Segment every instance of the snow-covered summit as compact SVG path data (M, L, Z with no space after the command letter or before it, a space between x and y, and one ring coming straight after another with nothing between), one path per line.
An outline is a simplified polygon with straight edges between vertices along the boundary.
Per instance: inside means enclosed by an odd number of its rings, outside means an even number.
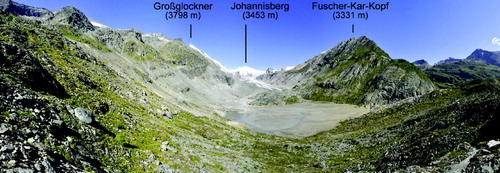
M201 54L206 58L213 62L215 64L223 71L227 73L229 73L240 76L241 78L242 79L250 83L252 83L259 87L265 88L271 90L280 90L280 89L276 87L258 80L257 81L256 77L265 73L265 71L257 70L247 66L243 66L233 70L229 70L216 60L212 58L207 54L196 47L192 44L190 44L189 47L197 51Z
M253 68L246 66L241 66L243 67L239 67L233 70L230 70L231 73L237 73L243 77L248 78L256 78L256 77L265 73L265 71L257 70Z
M261 81L257 80L257 76L264 74L265 74L265 71L257 70L253 68L247 66L243 66L233 70L230 70L230 73L241 76L242 79L250 83L252 83L259 87L265 88L271 90L280 90L280 89L274 86Z

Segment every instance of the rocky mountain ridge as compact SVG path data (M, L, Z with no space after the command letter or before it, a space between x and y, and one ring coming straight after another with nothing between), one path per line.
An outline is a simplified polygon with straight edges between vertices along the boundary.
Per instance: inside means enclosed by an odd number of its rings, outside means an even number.
M45 17L53 17L54 13L46 9L42 8L38 8L17 3L10 0L0 0L0 10L3 10L16 15L25 16Z
M365 37L352 38L339 44L331 49L318 55L288 71L269 72L259 78L268 83L297 91L301 97L306 99L344 103L371 105L388 105L409 98L425 94L435 89L432 83L413 65L403 60L393 60L371 40Z
M423 60L418 60L412 63L413 64L422 71L424 71L431 67L431 66L426 60L422 59Z
M53 18L51 19L59 23L63 24L67 24L74 28L86 31L91 31L95 30L95 28L91 23L89 19L83 13L77 9L73 7L65 7L55 13Z
M496 52L488 51L480 49L477 49L466 58L466 60L475 61L485 62L485 63L498 66L499 68L500 66L500 52Z
M467 58L463 59L448 58L448 59L440 61L432 66L428 65L424 68L420 68L436 85L442 88L452 88L457 87L470 81L478 79L499 78L500 76L500 67L498 63L498 52L487 51L481 49L477 49L470 54ZM413 64L420 66L421 61L417 61Z

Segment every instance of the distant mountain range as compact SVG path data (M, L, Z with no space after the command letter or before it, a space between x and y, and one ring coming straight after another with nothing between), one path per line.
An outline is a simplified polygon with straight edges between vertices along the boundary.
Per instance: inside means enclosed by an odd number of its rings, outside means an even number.
M496 78L500 78L500 52L495 52L478 49L471 53L467 58L463 59L448 58L448 59L438 62L434 66L430 66L425 60L421 60L413 62L416 66L420 68L436 85L442 88L452 88L457 87L468 82L479 79Z
M442 60L436 63L436 64L447 63L460 61L463 59L458 59L451 57L448 58L444 60Z
M487 64L495 65L500 67L500 52L496 52L488 51L480 49L476 49L473 53L466 58L466 60L475 61L485 62Z
M44 17L53 17L54 15L52 12L44 8L41 8L33 7L22 4L17 3L10 0L0 0L0 10L2 10L16 15L25 16Z

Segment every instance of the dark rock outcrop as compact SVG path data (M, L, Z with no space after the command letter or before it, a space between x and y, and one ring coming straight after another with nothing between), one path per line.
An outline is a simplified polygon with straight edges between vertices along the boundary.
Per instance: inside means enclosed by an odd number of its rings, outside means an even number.
M430 68L431 66L428 62L422 59L423 60L418 60L412 63L414 64L414 65L422 71L424 71Z
M53 19L54 20L63 24L67 24L75 28L84 30L85 31L91 31L95 30L95 27L91 24L89 19L79 10L73 7L64 7L64 8L56 12Z
M488 51L480 49L476 49L473 53L466 58L466 60L475 61L485 62L485 63L493 65L498 66L500 67L500 52L496 52Z
M44 8L39 8L17 3L10 0L0 0L0 10L2 10L6 11L15 15L25 16L44 17L52 17L54 14L50 11Z
M14 79L14 80L18 80L30 88L36 91L46 92L53 95L63 98L68 96L65 90L59 82L41 65L39 60L26 50L18 46L20 45L0 43L0 63L3 68L0 69L0 72L11 75Z

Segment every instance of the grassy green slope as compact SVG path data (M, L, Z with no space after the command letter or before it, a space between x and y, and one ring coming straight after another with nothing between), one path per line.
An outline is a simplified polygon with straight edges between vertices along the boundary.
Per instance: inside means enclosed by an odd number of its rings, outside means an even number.
M348 170L355 172L361 171L404 170L409 166L431 167L428 169L439 172L449 170L449 165L459 163L466 155L459 146L465 143L481 148L485 147L482 142L500 138L499 134L493 133L499 129L495 124L499 122L500 109L499 80L488 80L484 81L476 81L459 89L447 90L438 90L426 95L414 103L409 103L388 109L378 113L370 113L358 118L342 122L340 126L334 129L309 138L301 139L290 145L274 146L279 151L293 153L298 157L309 158L294 163L295 158L277 157L270 168L284 171L310 169L301 167L307 165L328 172L344 172ZM447 160L438 162L432 165L432 161ZM288 164L287 168L279 164Z
M189 171L196 169L201 169L211 171L246 170L259 168L259 164L251 160L253 156L240 150L250 150L252 143L262 135L251 134L240 129L229 126L220 118L197 117L181 110L172 121L155 110L161 110L162 106L175 107L149 91L146 96L142 91L146 89L133 79L121 77L96 58L85 53L71 41L78 41L105 52L109 51L99 43L63 26L58 27L65 34L59 34L58 30L49 28L18 17L2 13L1 22L2 33L0 39L4 45L14 45L15 49L25 52L26 56L19 56L14 54L10 57L2 57L3 66L5 82L16 85L20 84L29 86L24 89L30 92L34 91L47 102L52 103L59 114L51 118L61 117L69 127L78 133L78 135L66 135L73 140L67 145L45 139L46 146L56 154L51 156L61 155L72 164L83 169L96 171L98 168L86 165L71 152L77 144L82 144L97 155L91 157L99 161L100 169L129 172L134 171L138 172L152 171L161 164L174 170ZM65 96L55 98L51 88L44 87L38 90L17 80L24 75L24 71L9 73L9 67L16 68L15 63L19 61L18 66L28 66L31 60L27 57L40 62L38 69L47 71L42 80L54 78L53 85L58 88ZM94 113L94 119L99 123L90 125L78 121L68 108L84 107ZM2 104L2 109L5 113L1 120L10 122L17 127L25 126L15 121L10 121L8 109L17 109L13 106ZM165 142L169 142L170 151L161 151L161 145ZM39 120L36 116L31 118L35 122ZM98 111L102 109L107 111Z
M447 63L438 64L426 70L425 73L434 83L441 88L453 88L476 79L495 78L500 78L500 67L493 65L489 65L482 62L478 62L464 60L462 61Z

